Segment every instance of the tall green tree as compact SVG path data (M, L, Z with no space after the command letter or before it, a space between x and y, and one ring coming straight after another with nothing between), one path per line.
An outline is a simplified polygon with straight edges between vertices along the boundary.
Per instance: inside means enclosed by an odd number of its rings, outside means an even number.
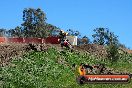
M118 45L119 43L118 38L117 34L116 36L113 32L110 32L108 28L97 28L95 29L94 30L95 34L92 35L93 39L94 37L93 43L95 43L101 45L108 45L113 44Z
M94 29L95 34L92 35L93 39L94 37L93 43L99 44L100 45L104 45L105 43L105 36L106 38L105 28L98 28Z
M106 45L107 46L106 49L107 53L107 57L110 61L114 62L118 60L119 55L118 51L119 45L118 36L114 34L114 33L109 31L109 29L105 28L97 28L95 29L94 30L95 34L93 35L92 35L94 39L94 43L101 45Z
M23 28L24 26L23 31L25 35L23 36L28 37L45 37L49 35L51 31L56 27L50 24L47 24L46 21L47 17L46 19L46 15L39 7L38 9L28 8L29 9L24 9L23 14L23 19L24 23L22 24Z

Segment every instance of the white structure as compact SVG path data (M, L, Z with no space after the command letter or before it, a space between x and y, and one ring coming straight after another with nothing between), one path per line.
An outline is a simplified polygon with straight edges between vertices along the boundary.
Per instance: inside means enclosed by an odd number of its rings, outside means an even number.
M66 40L67 38L71 44L72 45L77 45L77 36L66 36Z

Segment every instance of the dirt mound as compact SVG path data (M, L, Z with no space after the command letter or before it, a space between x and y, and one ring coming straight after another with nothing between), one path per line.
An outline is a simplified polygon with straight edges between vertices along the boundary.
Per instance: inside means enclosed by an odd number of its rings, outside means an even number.
M23 53L26 49L26 45L21 44L17 45L19 44L1 44L0 47L0 65L2 65L2 66L7 64L11 59L12 57L22 55Z
M0 66L4 66L8 64L13 57L19 57L23 55L25 53L32 50L37 51L44 51L48 49L48 48L52 46L49 44L50 45L40 44L19 44L13 43L11 44L0 44Z
M13 43L11 44L0 44L0 66L3 66L9 63L12 58L13 57L17 57L21 56L25 53L32 50L37 51L45 51L50 47L55 47L56 49L61 51L62 49L60 45L58 44L19 44ZM88 44L86 45L74 46L74 50L80 51L87 52L94 55L98 56L102 56L100 57L104 56L105 58L106 52L103 46L94 44Z
M93 44L87 44L85 45L75 46L74 48L79 51L85 51L91 54L95 55L99 57L106 57L107 53L105 47L101 45Z
M9 63L12 58L12 57L16 57L17 55L17 57L21 56L25 53L32 50L37 51L45 51L50 47L54 47L58 50L62 51L62 49L60 45L58 44L19 44L14 43L10 44L0 44L0 66L3 66ZM74 46L73 50L76 50L78 52L91 53L89 54L96 55L98 57L106 57L107 53L105 47L101 45L93 44L84 44L86 45ZM129 53L132 53L132 51L130 50L122 49L125 51Z

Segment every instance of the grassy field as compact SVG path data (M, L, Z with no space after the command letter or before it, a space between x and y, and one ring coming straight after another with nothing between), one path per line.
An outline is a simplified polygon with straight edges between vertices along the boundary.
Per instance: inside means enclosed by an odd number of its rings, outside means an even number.
M4 67L0 67L0 87L3 88L132 88L132 82L131 82L127 84L87 84L81 85L77 84L76 79L76 78L78 75L77 69L79 64L82 62L91 64L91 65L99 63L103 63L107 66L106 67L112 68L119 71L123 71L127 72L132 73L132 63L131 58L132 60L132 55L122 55L118 61L118 62L112 64L107 60L102 58L98 59L94 56L90 55L86 55L74 52L73 53L69 52L60 52L53 48L50 48L48 51L44 52L35 52L33 51L26 54L22 57L18 58L14 58L9 65ZM75 63L78 66L75 68L71 67L73 66L71 65Z

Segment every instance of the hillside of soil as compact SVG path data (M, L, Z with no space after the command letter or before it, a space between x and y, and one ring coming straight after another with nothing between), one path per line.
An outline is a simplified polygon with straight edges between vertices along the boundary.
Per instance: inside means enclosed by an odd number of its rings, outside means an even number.
M13 43L11 44L0 44L0 66L4 66L4 65L8 64L13 57L17 57L21 56L26 53L32 50L37 51L44 51L51 47L54 47L58 49L56 50L61 50L63 49L59 46L61 45L55 44L17 44ZM74 46L73 50L77 52L90 53L88 54L94 55L98 57L106 57L107 54L104 46L95 44L88 44L86 45ZM120 50L124 51L122 52L128 52L126 53L132 54L132 50L124 49L121 48Z
M76 82L76 78L79 76L78 69L78 68L81 62L82 63L88 64L92 66L96 65L100 63L105 65L105 69L106 68L104 72L109 73L119 74L124 73L132 73L132 59L131 61L132 55L124 54L123 54L117 62L113 64L110 63L110 61L102 58L96 58L94 55L82 53L77 53L80 52L85 51L83 47L80 49L78 46L78 51L74 45L74 49L79 52L72 52L68 50L64 50L63 53L61 47L58 45L50 45L52 44L45 45L27 44L23 45L16 44L10 45L4 45L0 47L5 50L6 50L5 55L9 52L9 58L10 56L14 57L15 55L18 56L16 53L21 54L25 54L21 56L22 57L11 58L10 62L8 65L0 67L0 87L3 88L132 88L132 82L125 84L88 84L80 85ZM14 54L12 50L12 49L16 51ZM91 47L93 45L90 45L86 47ZM55 47L56 48L51 48L51 47ZM8 46L8 48L4 48Z

